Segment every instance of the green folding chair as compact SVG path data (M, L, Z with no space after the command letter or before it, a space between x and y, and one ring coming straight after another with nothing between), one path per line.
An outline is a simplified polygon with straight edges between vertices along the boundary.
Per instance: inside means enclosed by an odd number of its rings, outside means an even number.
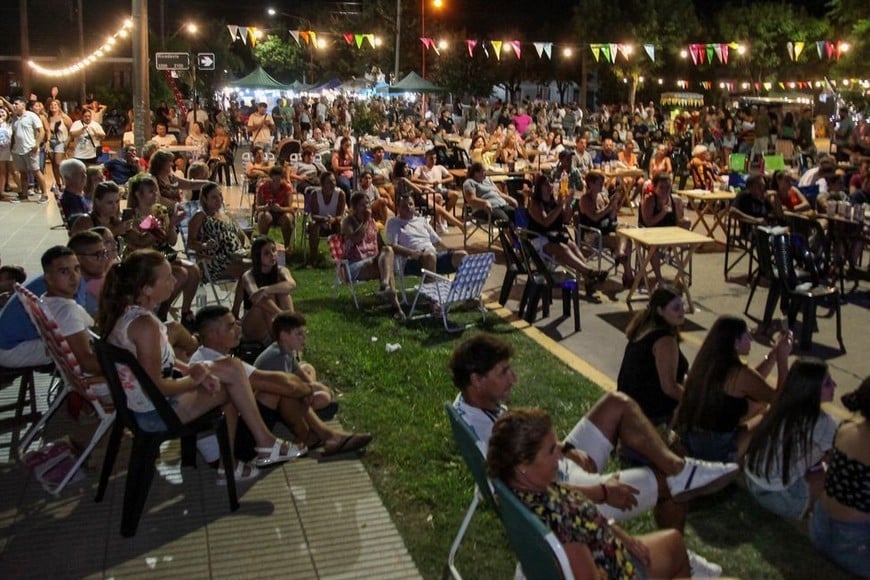
M499 506L499 513L507 534L509 542L519 560L523 574L529 580L551 580L561 578L573 580L573 576L567 556L562 545L551 530L520 501L502 481L495 479L492 481Z
M473 497L450 549L448 560L448 568L454 580L461 580L461 576L454 563L456 554L474 514L482 500L495 510L496 504L486 472L485 461L480 441L461 417L458 410L450 403L445 403L444 407L448 416L454 439L475 481L475 486Z
M787 168L783 155L779 154L763 155L765 173L785 170Z
M746 154L740 153L731 153L729 156L729 171L742 174L746 172Z

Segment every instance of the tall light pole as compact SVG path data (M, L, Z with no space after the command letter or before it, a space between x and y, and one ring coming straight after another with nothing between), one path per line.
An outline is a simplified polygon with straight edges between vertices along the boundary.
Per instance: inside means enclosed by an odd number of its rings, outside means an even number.
M401 0L396 0L396 29L395 52L395 57L394 74L393 78L394 82L398 80L400 65L400 49L401 27Z
M133 89L134 128L134 141L137 148L141 152L145 142L151 136L150 113L149 75L148 62L149 55L148 34L148 0L132 0L132 23Z
M425 24L426 0L421 0L421 38L425 38ZM422 57L422 71L421 75L425 80L426 74L426 56L427 48L425 44L424 44L421 51ZM443 0L432 0L433 7L440 9L443 5Z

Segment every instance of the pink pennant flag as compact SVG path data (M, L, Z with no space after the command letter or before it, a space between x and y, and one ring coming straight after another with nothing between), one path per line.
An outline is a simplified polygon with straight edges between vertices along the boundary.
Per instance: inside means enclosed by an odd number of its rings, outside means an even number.
M729 45L724 43L719 46L721 47L722 59L721 59L724 64L728 64L729 52Z
M835 51L835 46L832 42L828 41L825 41L825 49L828 60L829 59L833 58Z
M473 52L478 42L477 40L466 40L467 49L469 54L469 57L473 58Z
M511 40L510 43L518 59L522 58L521 57L521 44L519 40Z
M694 44L690 44L689 47L689 51L692 58L694 64L697 66L698 62L699 49L698 45Z
M352 45L354 40L354 35L351 33L344 33L343 36L344 39L348 45Z
M292 37L297 43L297 45L301 45L301 44L299 40L300 35L300 31L298 30L289 30L289 32Z

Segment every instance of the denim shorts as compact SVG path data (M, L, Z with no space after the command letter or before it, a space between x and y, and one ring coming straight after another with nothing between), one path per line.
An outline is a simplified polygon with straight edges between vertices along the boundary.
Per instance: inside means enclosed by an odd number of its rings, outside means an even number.
M843 568L860 577L870 577L870 522L849 522L837 520L830 517L820 502L816 504L810 524L810 539L818 551Z
M134 412L135 417L140 429L146 432L160 432L168 429L165 423L156 409L145 412ZM174 411L177 406L178 402L175 397L167 397L167 401Z
M798 520L802 518L809 507L810 495L808 484L803 477L791 483L786 489L774 491L764 489L747 476L746 485L751 494L760 505L769 511L783 518Z
M702 431L696 430L686 430L679 433L683 442L687 448L691 457L709 461L732 462L737 460L737 431L725 432Z
M348 266L350 271L351 280L356 281L360 273L366 266L370 264L377 263L378 256L374 256L353 262L349 262Z

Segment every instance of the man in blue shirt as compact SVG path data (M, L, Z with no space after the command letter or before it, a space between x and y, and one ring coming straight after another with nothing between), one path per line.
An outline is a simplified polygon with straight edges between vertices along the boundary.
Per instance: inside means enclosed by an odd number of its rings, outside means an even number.
M123 158L119 158L111 159L103 165L108 172L110 180L119 185L125 185L129 180L133 176L144 170L137 153L136 145L128 145L124 147Z

